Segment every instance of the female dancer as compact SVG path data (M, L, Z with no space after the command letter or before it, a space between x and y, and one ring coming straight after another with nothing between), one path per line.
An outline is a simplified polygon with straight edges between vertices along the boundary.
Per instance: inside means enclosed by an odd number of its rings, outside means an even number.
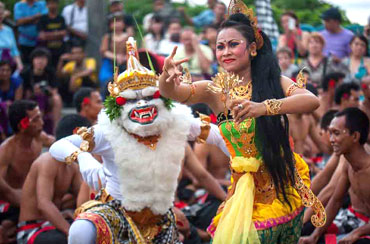
M176 50L165 60L164 71L160 77L160 90L162 95L186 104L205 103L217 114L220 131L226 143L231 156L232 185L229 190L227 200L221 205L217 214L208 230L213 237L213 243L219 244L232 243L296 243L299 238L302 224L303 206L312 206L317 211L312 223L321 226L325 220L325 213L321 204L309 189L308 167L298 155L293 154L289 142L287 114L311 112L319 106L318 98L286 77L281 76L277 61L272 53L271 44L265 34L257 29L253 12L240 1L232 0L228 11L233 14L221 25L217 38L216 54L219 64L228 73L219 73L213 81L185 82L180 83L179 65L187 60L173 61Z

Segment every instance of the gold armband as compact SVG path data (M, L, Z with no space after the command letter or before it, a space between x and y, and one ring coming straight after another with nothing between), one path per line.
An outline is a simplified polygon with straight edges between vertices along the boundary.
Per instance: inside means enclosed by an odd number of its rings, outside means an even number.
M72 165L71 164L77 161L78 154L79 155L82 151L79 149L78 149L69 156L68 155L65 159L65 163L68 165Z
M188 97L183 101L180 103L184 103L183 104L187 102L187 100L188 102L190 98L195 94L195 90L196 86L195 84L190 84L190 93Z
M91 152L94 148L95 147L94 136L94 131L93 127L90 127L89 129L85 127L82 127L77 130L77 134L81 137L83 141L81 142L80 147L81 151L87 152Z
M85 127L79 127L81 128L76 128L77 130L76 134L80 136L81 136L82 140L83 140L80 145L80 148L78 149L69 156L68 155L65 159L65 163L68 165L72 164L72 163L77 161L77 156L82 152L90 152L94 149L95 145L94 138L94 132L93 127L89 128L89 129Z
M201 121L202 123L200 126L201 131L199 136L196 138L196 142L199 143L203 144L206 143L207 138L208 138L211 127L210 124L211 121L210 116L205 115L200 113L198 113Z
M269 100L265 100L263 103L266 107L266 108L267 115L275 115L279 114L279 113L281 109L282 102L281 100L273 99L267 99Z
M300 88L296 83L292 83L287 89L286 91L286 95L287 97L290 96L291 96L291 95L296 89Z

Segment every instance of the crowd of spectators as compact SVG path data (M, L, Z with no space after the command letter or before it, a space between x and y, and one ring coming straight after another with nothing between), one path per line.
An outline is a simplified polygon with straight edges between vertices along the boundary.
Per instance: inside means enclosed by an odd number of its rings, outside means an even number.
M85 48L88 38L88 14L86 0L75 0L60 11L59 0L21 0L16 3L13 10L8 10L0 0L0 217L0 243L14 243L16 223L20 229L30 211L56 228L52 234L39 236L39 241L47 240L51 243L66 243L69 225L73 219L70 211L90 198L88 186L83 183L77 169L53 168L57 164L47 153L41 154L43 148L48 147L57 138L72 134L75 127L92 125L96 123L98 114L103 107L107 83L113 79L114 59L120 72L126 70L126 39L137 34L134 18L124 8L122 0L109 0L106 21L108 30L101 40L99 61L86 55ZM321 14L325 29L318 32L302 31L299 19L292 10L281 14L280 24L282 33L277 33L277 26L272 17L272 9L268 0L255 0L260 27L271 39L283 75L295 80L299 71L303 69L308 82L307 88L320 98L320 108L310 114L289 115L291 137L294 151L303 155L310 168L313 181L312 188L324 205L342 209L330 228L325 232L320 232L321 241L325 242L325 236L336 235L340 238L367 224L370 214L370 199L361 199L365 208L353 210L355 216L364 215L368 220L351 225L352 221L347 210L353 194L346 188L340 188L346 193L334 194L336 181L342 180L341 174L345 174L350 185L355 183L347 170L357 159L348 156L353 147L368 161L370 140L365 129L363 115L370 116L370 63L369 50L370 20L363 33L354 33L342 27L342 17L338 8L331 8ZM153 12L146 15L143 20L144 35L139 52L143 64L148 63L144 49L148 51L157 72L161 73L164 58L169 55L174 47L178 46L175 59L190 58L183 66L192 74L193 81L209 79L220 71L215 57L217 32L219 26L225 18L227 7L224 3L216 0L207 0L208 8L196 16L189 16L184 7L176 8L166 0L153 0ZM194 143L186 149L185 165L179 183L175 206L183 211L175 210L180 223L179 229L185 243L206 243L211 239L205 230L225 196L219 193L211 194L204 177L213 177L226 189L229 184L229 159L215 146ZM310 212L306 211L303 235L318 234L309 224ZM214 123L215 117L208 107L199 104L192 109L212 116ZM61 118L65 107L75 107L77 113ZM48 180L60 185L59 189L51 189ZM331 195L337 201L348 199L342 205L334 204ZM348 133L342 137L337 134L337 128ZM23 202L32 199L36 204L31 206ZM37 187L49 193L39 195ZM36 189L23 185L26 181ZM66 177L66 181L61 183L59 177ZM355 138L355 134L362 137L360 142ZM14 22L15 26L11 27L5 23ZM370 236L370 232L359 233ZM345 213L348 224L343 220ZM359 119L349 119L356 115ZM368 178L370 173L364 171Z

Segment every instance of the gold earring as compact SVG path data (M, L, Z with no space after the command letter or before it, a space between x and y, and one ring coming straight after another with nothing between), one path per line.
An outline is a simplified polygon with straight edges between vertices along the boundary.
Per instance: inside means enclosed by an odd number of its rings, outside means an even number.
M251 56L253 57L257 56L257 52L255 50L251 52Z

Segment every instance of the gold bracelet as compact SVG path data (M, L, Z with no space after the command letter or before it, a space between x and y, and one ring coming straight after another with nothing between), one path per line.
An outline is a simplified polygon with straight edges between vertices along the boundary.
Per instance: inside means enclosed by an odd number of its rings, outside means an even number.
M92 127L88 128L84 127L82 127L77 130L77 134L81 137L83 141L81 142L80 147L81 150L86 152L90 152L94 149L95 145L94 138L94 128Z
M78 154L79 155L82 151L79 149L78 149L69 156L68 155L65 159L65 163L68 165L72 165L71 164L77 161Z
M196 85L194 84L190 84L190 93L188 97L183 101L180 103L184 103L183 104L187 102L188 100L189 102L189 100L195 93Z
M207 138L208 138L211 127L210 124L211 120L210 116L205 115L200 113L198 113L199 115L199 117L202 123L200 126L201 131L200 135L196 138L196 142L199 143L203 144L205 143Z
M263 102L266 107L266 108L267 115L275 115L279 114L279 113L281 109L282 102L281 100L273 99L268 99Z

